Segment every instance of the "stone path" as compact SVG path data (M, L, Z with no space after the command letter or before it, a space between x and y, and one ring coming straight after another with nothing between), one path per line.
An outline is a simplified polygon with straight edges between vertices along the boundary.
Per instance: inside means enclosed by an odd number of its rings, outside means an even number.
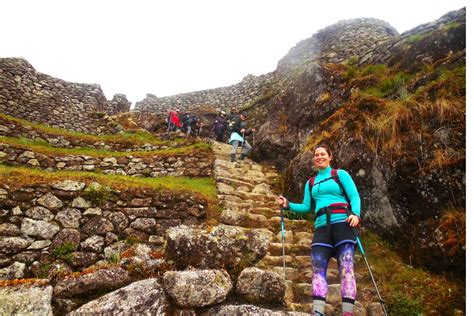
M269 229L274 235L273 239L268 248L267 255L256 265L262 269L274 271L283 275L283 261L279 210L276 203L277 193L272 191L271 185L278 179L278 175L274 167L264 167L248 159L237 164L230 162L231 145L214 142L213 147L215 158L214 174L217 185L218 198L223 208L219 221L224 224L232 225L254 229ZM310 312L312 304L311 267L310 247L312 239L312 223L305 220L295 220L285 219L285 255L287 290L285 296L286 309ZM327 279L329 284L328 303L326 307L327 315L335 315L336 306L340 305L341 301L338 269L334 257L330 263L327 273ZM360 302L356 302L355 315L381 315L369 308L370 314L365 309Z

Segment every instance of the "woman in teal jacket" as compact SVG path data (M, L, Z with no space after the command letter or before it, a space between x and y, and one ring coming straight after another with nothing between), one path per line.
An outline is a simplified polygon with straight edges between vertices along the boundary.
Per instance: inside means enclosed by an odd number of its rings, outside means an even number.
M342 308L343 316L353 315L354 304L356 297L356 285L354 269L354 253L356 242L355 237L351 229L360 223L360 198L356 187L350 175L344 170L335 170L331 168L330 163L333 159L332 151L325 145L320 145L315 148L313 162L318 171L316 177L306 182L303 203L292 203L280 195L277 201L285 210L304 213L314 211L317 215L314 225L314 235L311 250L313 274L312 278L313 296L313 315L323 315L328 288L326 278L326 272L330 258L334 256L338 261L341 284Z

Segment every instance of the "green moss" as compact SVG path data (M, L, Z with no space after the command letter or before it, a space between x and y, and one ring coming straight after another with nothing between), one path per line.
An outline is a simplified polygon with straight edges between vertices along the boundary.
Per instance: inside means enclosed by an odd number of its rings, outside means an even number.
M53 266L49 263L42 263L39 268L38 277L39 278L43 279L47 279L48 278L48 274L52 267Z
M450 21L450 22L446 24L443 28L444 30L448 30L456 28L460 26L461 24L459 22L455 21Z
M131 246L132 246L141 242L142 241L138 238L134 236L130 236L125 239L126 244L127 244Z
M249 110L259 103L262 103L268 100L277 94L276 93L276 92L269 90L271 91L267 91L251 100L246 103L241 107L240 112L244 111Z
M410 44L412 44L418 41L419 41L424 38L424 36L420 34L415 34L410 36L405 40L405 41L409 43Z
M60 259L62 259L68 262L71 262L72 258L72 254L75 250L74 244L66 242L58 247L52 251L52 254L56 257Z
M105 186L99 185L89 185L83 192L84 196L87 200L91 201L94 206L100 206L104 204L108 201L111 196L112 192L110 188Z
M395 315L414 316L418 316L423 315L423 311L422 304L418 299L414 298L410 298L406 296L402 293L397 294L393 296L390 302L387 307L391 314Z

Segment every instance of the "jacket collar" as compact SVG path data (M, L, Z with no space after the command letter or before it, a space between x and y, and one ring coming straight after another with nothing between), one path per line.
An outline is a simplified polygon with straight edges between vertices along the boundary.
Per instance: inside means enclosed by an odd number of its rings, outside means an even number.
M331 173L332 168L329 166L324 169L320 170L318 170L318 175L320 175L328 177L332 174Z

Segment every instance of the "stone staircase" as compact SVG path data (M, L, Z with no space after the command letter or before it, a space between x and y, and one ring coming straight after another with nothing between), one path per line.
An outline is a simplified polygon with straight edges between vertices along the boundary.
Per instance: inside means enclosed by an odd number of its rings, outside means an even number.
M279 209L276 203L277 193L272 190L271 186L277 180L278 175L274 167L262 166L248 159L234 163L230 162L231 145L213 142L213 150L215 157L214 174L216 182L219 202L223 208L219 221L223 224L238 226L253 229L269 229L273 234L273 241L269 244L266 256L257 263L257 267L276 272L283 276L283 250ZM296 220L285 218L285 256L287 289L285 295L286 308L290 310L310 312L312 305L312 290L311 279L312 273L310 251L310 247L312 239L312 223L305 220ZM338 269L336 260L332 257L327 272L327 278L329 286L326 310L326 315L335 315L340 308L341 301ZM356 302L355 315L382 315L379 308L371 308L367 311L360 302Z

